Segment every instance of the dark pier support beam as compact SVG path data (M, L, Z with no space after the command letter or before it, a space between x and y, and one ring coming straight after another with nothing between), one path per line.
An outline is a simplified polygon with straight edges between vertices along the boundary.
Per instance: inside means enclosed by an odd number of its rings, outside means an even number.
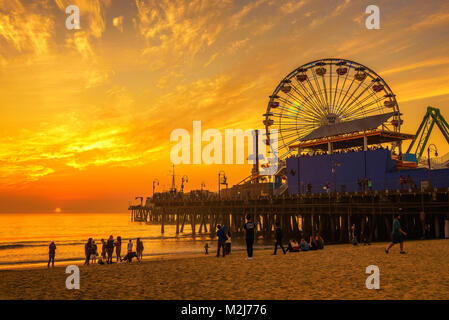
M165 228L165 211L164 209L161 213L161 232L163 235L165 231L164 226Z
M180 234L179 233L180 221L179 222L180 215L179 210L176 210L176 235Z

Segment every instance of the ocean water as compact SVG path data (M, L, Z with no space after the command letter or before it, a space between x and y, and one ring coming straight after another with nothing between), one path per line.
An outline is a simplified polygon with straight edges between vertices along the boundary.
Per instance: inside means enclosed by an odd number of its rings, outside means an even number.
M126 244L131 237L135 246L135 238L140 237L144 244L144 257L157 256L171 254L203 253L205 243L209 243L209 253L215 253L216 247L216 240L211 240L208 235L192 237L190 225L185 225L184 233L176 236L176 225L165 225L165 234L161 235L161 226L135 222L131 222L130 214L126 213L105 214L79 213L13 214L0 214L0 269L10 269L22 267L45 266L48 260L48 246L52 240L57 245L55 264L67 264L71 261L84 261L84 245L90 236L94 239L101 250L100 239L106 239L113 234L114 240L118 236L122 236L122 253L126 251ZM242 242L238 242L233 240L233 250L240 250L245 247Z

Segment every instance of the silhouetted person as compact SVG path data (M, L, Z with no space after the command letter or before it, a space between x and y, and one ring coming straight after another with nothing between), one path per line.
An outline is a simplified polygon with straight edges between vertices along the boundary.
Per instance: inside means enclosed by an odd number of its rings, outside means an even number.
M140 239L141 238L137 238L136 247L137 254L137 258L139 261L142 260L143 256L143 252L144 248L143 243Z
M101 239L102 248L101 251L101 255L103 262L106 260L107 245L104 239Z
M54 267L55 255L56 246L54 242L51 242L50 246L49 244L49 254L48 267L50 266L50 262L52 263L52 267Z
M97 246L94 240L92 240L90 248L90 259L92 264L94 264L96 262L97 256Z
M122 245L121 241L122 241L120 236L118 236L115 242L116 256L116 258L117 262L121 261L121 245Z
M225 257L225 244L227 236L226 235L225 230L226 232L226 228L225 226L221 227L221 225L217 225L217 235L218 239L217 248L217 255L215 256L219 257L220 255L220 251L222 248L222 256Z
M282 244L282 231L280 227L279 222L276 222L275 235L275 246L273 255L276 255L277 251L278 244L282 250L284 254L286 254L286 250L284 248Z
M251 215L247 215L246 220L247 218L247 222L244 224L245 234L245 238L247 247L247 251L248 257L246 258L250 260L253 259L253 249L255 234L255 230L256 226L255 225L253 221L252 223Z
M89 238L86 244L85 245L85 261L84 265L89 265L90 256L90 252L91 248L92 238Z
M206 256L208 254L208 250L209 246L207 242L204 247L205 251Z
M113 253L114 249L114 240L112 235L110 235L109 239L107 241L107 264L112 264Z

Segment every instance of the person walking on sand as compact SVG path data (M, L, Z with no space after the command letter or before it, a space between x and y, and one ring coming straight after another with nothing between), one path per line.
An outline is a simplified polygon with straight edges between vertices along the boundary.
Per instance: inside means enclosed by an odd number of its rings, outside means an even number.
M393 222L392 238L392 242L388 245L384 252L389 253L389 249L399 242L400 246L400 251L401 255L407 253L404 251L403 242L403 236L404 236L408 235L401 229L400 220L400 213L397 213Z
M107 264L112 264L113 253L114 247L114 240L112 235L111 234L107 242Z
M52 267L54 267L55 255L56 246L54 242L50 242L52 243L49 246L49 255L48 266L46 267L50 267L50 262L52 263Z
M117 263L121 261L121 236L118 236L115 242L116 255Z
M286 254L286 250L284 248L282 244L282 230L281 230L279 222L276 222L275 227L276 225L275 232L275 246L273 255L276 255L278 244L282 250L284 254Z
M252 220L251 215L248 214L246 218L248 220L247 221L244 225L245 234L245 238L247 247L247 253L248 255L247 260L252 260L253 258L253 250L255 231L255 224Z
M217 225L217 229L218 242L217 253L216 257L219 257L220 255L220 249L222 249L222 256L225 257L225 245L226 239L227 237L225 232L226 228L225 226L221 227L221 225Z
M90 237L85 245L85 261L84 265L89 265L90 255L90 250L92 241L92 237L91 239Z
M207 242L204 247L205 251L205 254L208 255L208 250L209 246Z
M141 261L143 257L143 252L144 248L143 243L140 239L141 238L137 238L136 246L137 256L138 261Z

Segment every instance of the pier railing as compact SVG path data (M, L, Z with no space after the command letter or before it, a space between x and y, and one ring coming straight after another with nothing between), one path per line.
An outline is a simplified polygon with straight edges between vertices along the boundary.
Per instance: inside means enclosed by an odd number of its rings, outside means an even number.
M183 233L186 229L193 234L215 234L217 224L226 225L234 236L242 235L245 218L249 213L257 224L257 235L268 239L272 237L275 222L279 222L287 237L308 237L314 233L320 233L327 242L349 242L352 233L351 229L353 225L358 241L386 241L390 239L393 216L396 212L401 212L401 224L407 233L409 239L449 237L449 198L448 190L422 191L401 190L389 191L372 191L349 193L311 194L285 195L277 197L260 197L256 199L222 199L210 196L206 199L181 195L150 199L150 205L129 206L132 221L160 224L162 234L166 225L176 225L176 234Z

